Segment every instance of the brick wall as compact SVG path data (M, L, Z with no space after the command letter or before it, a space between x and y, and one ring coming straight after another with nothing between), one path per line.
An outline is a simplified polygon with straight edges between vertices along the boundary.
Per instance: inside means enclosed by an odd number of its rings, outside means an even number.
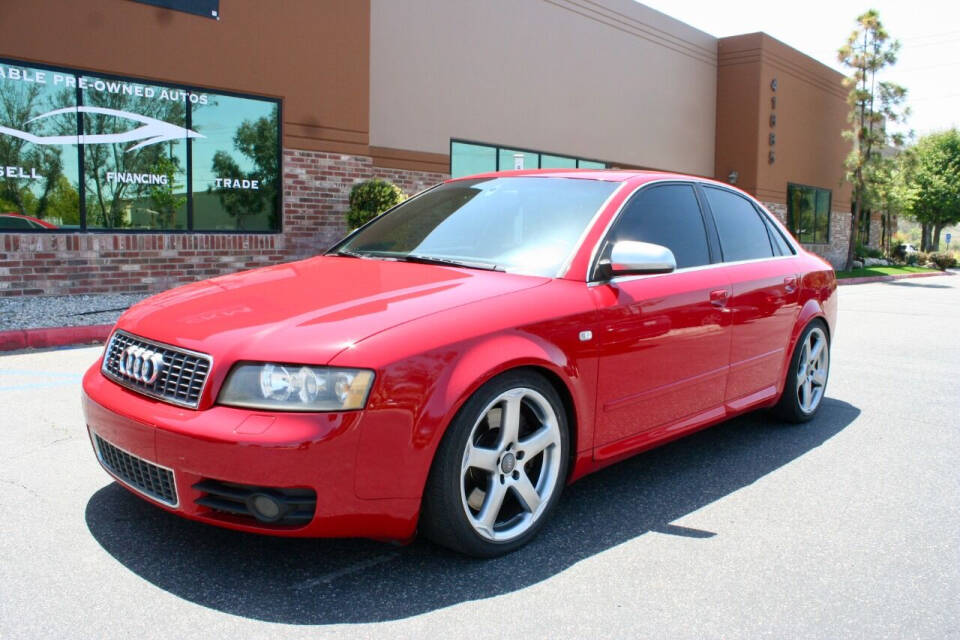
M375 167L368 157L284 149L283 234L162 234L140 233L0 234L0 296L81 294L92 293L158 292L177 285L236 271L310 256L326 249L346 233L345 214L350 189L354 183L373 177L381 177L394 182L410 195L446 178L443 174Z
M829 242L822 244L803 244L806 249L822 257L833 265L835 269L843 268L846 258L850 232L850 224L851 212L835 211L831 212L829 235ZM785 204L765 202L764 206L780 220L787 227L787 208ZM871 229L871 245L874 242L873 229Z

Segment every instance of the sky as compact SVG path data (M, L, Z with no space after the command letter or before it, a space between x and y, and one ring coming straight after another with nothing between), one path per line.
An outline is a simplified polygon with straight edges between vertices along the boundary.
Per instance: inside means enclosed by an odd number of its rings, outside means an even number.
M837 49L844 44L855 26L857 16L871 8L879 12L881 20L891 37L900 41L901 51L897 64L878 78L902 84L908 91L907 103L912 111L906 126L918 135L960 126L960 84L956 80L960 72L960 2L928 0L830 0L807 0L784 2L773 0L644 0L643 4L717 37L762 31L839 71L848 73L837 61Z

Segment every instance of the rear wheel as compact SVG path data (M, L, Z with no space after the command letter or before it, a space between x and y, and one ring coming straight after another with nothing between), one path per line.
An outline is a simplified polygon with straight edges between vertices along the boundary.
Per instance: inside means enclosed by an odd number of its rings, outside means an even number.
M823 320L813 320L805 329L796 345L787 372L783 393L774 411L777 415L787 421L797 423L806 422L813 418L822 403L829 375L830 355L830 346Z
M508 553L527 543L542 527L562 491L567 469L568 431L562 403L555 390L543 377L533 373L519 372L506 374L486 384L471 397L455 418L438 449L425 494L421 522L422 530L435 542L467 554L482 557L491 557Z

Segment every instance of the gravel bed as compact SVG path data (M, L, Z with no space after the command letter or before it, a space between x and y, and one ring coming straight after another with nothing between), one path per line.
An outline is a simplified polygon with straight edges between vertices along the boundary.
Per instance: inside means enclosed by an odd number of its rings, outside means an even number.
M37 296L0 298L0 331L19 329L111 324L130 306L147 297L150 294L102 294L97 295Z

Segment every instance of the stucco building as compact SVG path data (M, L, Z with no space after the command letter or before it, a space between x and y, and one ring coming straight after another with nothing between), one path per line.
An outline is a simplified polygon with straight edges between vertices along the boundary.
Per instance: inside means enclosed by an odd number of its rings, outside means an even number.
M254 0L208 0L194 4L163 0L38 0L7 5L0 26L0 91L6 100L0 115L0 295L153 291L221 273L314 255L346 233L347 196L353 183L375 176L388 178L411 194L448 177L487 170L540 167L632 167L678 171L732 181L767 204L807 246L839 265L849 236L850 190L843 180L847 107L841 74L762 33L718 39L631 0L409 0L291 0L276 6ZM155 4L213 7L209 16L163 8ZM878 231L867 226L871 246L879 242Z

